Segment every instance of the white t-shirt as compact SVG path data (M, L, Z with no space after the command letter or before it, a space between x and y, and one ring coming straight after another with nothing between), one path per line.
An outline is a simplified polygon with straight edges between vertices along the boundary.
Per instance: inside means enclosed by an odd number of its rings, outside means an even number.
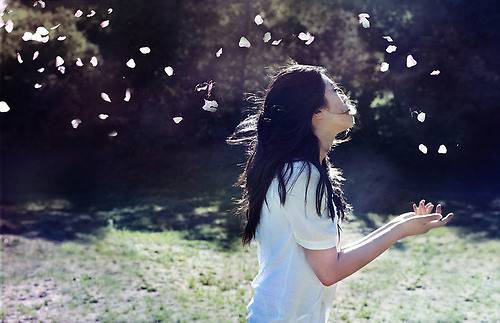
M267 193L268 207L265 202L262 208L260 221L256 233L256 239L251 242L257 244L257 253L259 264L259 271L251 283L254 294L247 307L247 314L246 318L249 323L290 322L305 322L310 323L327 322L336 290L336 284L327 287L323 285L307 262L302 246L308 249L326 249L336 246L338 241L337 215L334 222L329 216L326 201L326 187L320 218L316 212L316 189L320 176L319 171L311 164L311 175L307 192L307 204L304 206L304 200L308 171L304 161L294 161L293 166L293 174L288 183L285 205L281 206L278 193L278 181L276 175L269 187ZM298 174L303 164L304 168L300 175ZM286 170L284 166L282 173Z

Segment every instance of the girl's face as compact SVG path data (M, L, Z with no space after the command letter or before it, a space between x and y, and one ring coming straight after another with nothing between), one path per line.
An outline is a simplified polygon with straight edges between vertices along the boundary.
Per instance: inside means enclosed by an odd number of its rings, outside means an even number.
M315 113L313 119L316 119L314 126L317 128L322 128L322 132L332 133L333 136L350 128L355 124L354 116L349 114L349 107L345 101L347 99L342 97L333 86L333 81L325 75L322 75L323 79L325 82L325 99L328 104L319 111L320 112Z

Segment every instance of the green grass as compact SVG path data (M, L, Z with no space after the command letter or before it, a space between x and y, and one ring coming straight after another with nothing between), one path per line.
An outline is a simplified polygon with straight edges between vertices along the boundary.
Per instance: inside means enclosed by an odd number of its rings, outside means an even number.
M80 240L55 243L40 239L28 239L20 236L2 235L3 274L3 306L0 312L6 322L22 320L30 317L42 321L65 321L76 317L84 321L123 322L132 320L138 322L245 322L246 308L252 293L250 283L258 269L255 246L243 249L236 241L230 250L213 241L186 239L186 233L181 231L148 232L120 230L109 225L102 237L87 236ZM472 235L464 236L458 228L446 227L431 231L427 235L405 238L361 270L340 282L330 321L357 322L361 321L458 322L469 320L477 322L492 322L500 316L496 306L499 302L500 274L498 269L500 242L496 240L485 240ZM361 236L365 229L361 220L344 224L342 244L351 242Z

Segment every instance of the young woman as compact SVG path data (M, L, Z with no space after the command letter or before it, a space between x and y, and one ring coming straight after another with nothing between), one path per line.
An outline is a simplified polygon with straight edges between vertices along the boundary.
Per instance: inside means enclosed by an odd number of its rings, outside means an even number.
M259 271L251 283L255 293L247 306L247 322L327 322L338 282L362 268L402 238L423 233L446 224L451 220L452 212L443 218L439 203L434 214L430 213L434 206L422 200L419 206L413 205L413 212L404 213L350 246L340 247L340 224L344 219L346 211L353 209L344 199L340 182L345 180L338 169L331 167L328 155L331 148L350 139L336 140L339 134L346 134L355 123L355 107L339 86L329 77L325 68L298 64L293 61L280 69L272 76L263 99L257 99L257 110L237 126L234 134L226 140L231 144L247 144L248 161L236 184L243 189L243 196L238 202L237 212L245 218L246 224L242 237L243 245L256 241Z

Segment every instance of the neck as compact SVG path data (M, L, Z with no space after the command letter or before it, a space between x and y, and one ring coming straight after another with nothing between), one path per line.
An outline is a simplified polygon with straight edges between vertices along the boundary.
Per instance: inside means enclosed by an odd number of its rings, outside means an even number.
M326 156L327 152L328 151L325 151L321 146L320 151L320 163L322 163Z

